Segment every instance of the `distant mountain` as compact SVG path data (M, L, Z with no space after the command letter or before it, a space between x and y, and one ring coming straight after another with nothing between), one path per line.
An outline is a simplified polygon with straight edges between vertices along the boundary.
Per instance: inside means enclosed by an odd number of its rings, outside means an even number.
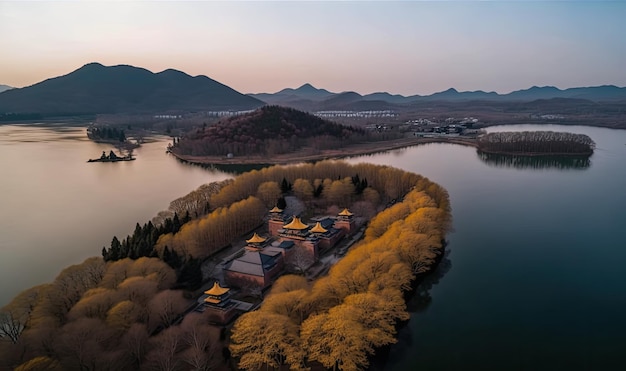
M142 113L254 109L263 105L262 101L242 94L223 84L204 76L193 77L179 71L170 69L155 74L145 69L126 65L107 67L97 63L90 63L67 75L49 79L31 86L19 89L13 89L0 93L0 113L35 113L46 115L115 113Z
M250 95L272 104L278 104L308 111L331 110L372 110L393 109L398 106L404 106L424 102L447 102L480 101L505 102L530 102L538 100L549 100L557 98L580 99L593 102L626 100L626 88L622 88L611 85L604 86L572 88L563 90L551 86L541 87L534 86L528 89L520 90L505 94L499 94L495 92L475 91L468 91L460 92L453 88L425 96L415 95L409 96L395 95L385 92L378 92L362 96L356 92L333 93L323 89L316 89L308 83L297 89L284 89L274 94L258 94ZM316 93L304 94L308 91Z
M296 89L290 88L286 88L278 92L272 94L268 93L248 94L250 96L271 104L275 103L305 101L319 101L335 95L336 94L324 89L318 89L307 83Z
M4 85L0 84L0 92L2 92L8 90L13 89L13 87L6 85Z

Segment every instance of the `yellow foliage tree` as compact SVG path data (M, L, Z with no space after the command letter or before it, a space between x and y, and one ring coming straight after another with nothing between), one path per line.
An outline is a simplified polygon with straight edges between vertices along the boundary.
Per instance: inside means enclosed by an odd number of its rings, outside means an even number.
M304 367L305 352L298 335L299 327L287 317L283 315L261 311L249 312L241 316L236 323L232 333L230 349L233 355L240 358L238 367L247 370L257 370L264 366L278 368L286 362L294 369L299 369Z

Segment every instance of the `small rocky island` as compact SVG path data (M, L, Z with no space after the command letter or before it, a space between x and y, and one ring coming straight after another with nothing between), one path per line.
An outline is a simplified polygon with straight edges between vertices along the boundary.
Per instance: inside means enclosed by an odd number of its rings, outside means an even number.
M589 136L582 134L576 134L564 132L540 131L525 131L521 132L494 132L480 136L477 141L477 147L479 152L492 154L534 156L591 156L595 148L595 143Z
M132 152L129 152L127 155L123 156L119 156L114 153L112 149L108 155L107 156L106 151L103 151L101 157L97 159L90 159L86 162L111 162L128 161L132 161L136 159L132 156Z

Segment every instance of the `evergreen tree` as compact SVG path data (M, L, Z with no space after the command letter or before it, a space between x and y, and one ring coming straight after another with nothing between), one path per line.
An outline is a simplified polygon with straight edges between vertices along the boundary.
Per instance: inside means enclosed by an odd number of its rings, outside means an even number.
M110 259L111 260L115 261L121 259L122 247L120 243L120 242L116 236L114 236L112 240L110 250L108 255Z
M173 218L172 221L172 233L176 234L180 229L181 225L179 218L177 213L175 213Z
M282 193L284 194L290 191L292 187L292 184L286 180L287 179L283 177L280 188L281 188Z
M284 197L279 197L276 203L276 207L283 210L285 209L287 205L286 201Z

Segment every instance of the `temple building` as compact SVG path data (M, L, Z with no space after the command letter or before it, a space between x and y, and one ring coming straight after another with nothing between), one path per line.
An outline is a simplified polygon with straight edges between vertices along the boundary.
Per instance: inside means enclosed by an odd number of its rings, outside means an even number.
M333 247L346 235L354 231L355 225L353 215L348 209L344 209L335 217L321 217L313 219L314 225L305 224L297 215L286 220L281 209L275 207L269 211L268 229L270 237L263 237L256 233L248 239L242 255L224 264L224 276L227 283L232 286L243 287L252 285L262 288L267 288L277 276L282 273L285 263L289 261L296 248L300 248L307 253L310 262L316 262L322 252Z
M207 296L204 300L205 312L209 314L210 321L222 324L228 323L236 314L236 309L237 305L230 299L230 288L220 286L219 282L217 280L211 288L203 293Z
M243 255L226 263L224 267L224 277L227 284L238 287L246 287L250 286L264 288L268 287L275 278L282 272L284 265L284 259L282 253L276 249L270 249L266 248L261 251L245 251Z

